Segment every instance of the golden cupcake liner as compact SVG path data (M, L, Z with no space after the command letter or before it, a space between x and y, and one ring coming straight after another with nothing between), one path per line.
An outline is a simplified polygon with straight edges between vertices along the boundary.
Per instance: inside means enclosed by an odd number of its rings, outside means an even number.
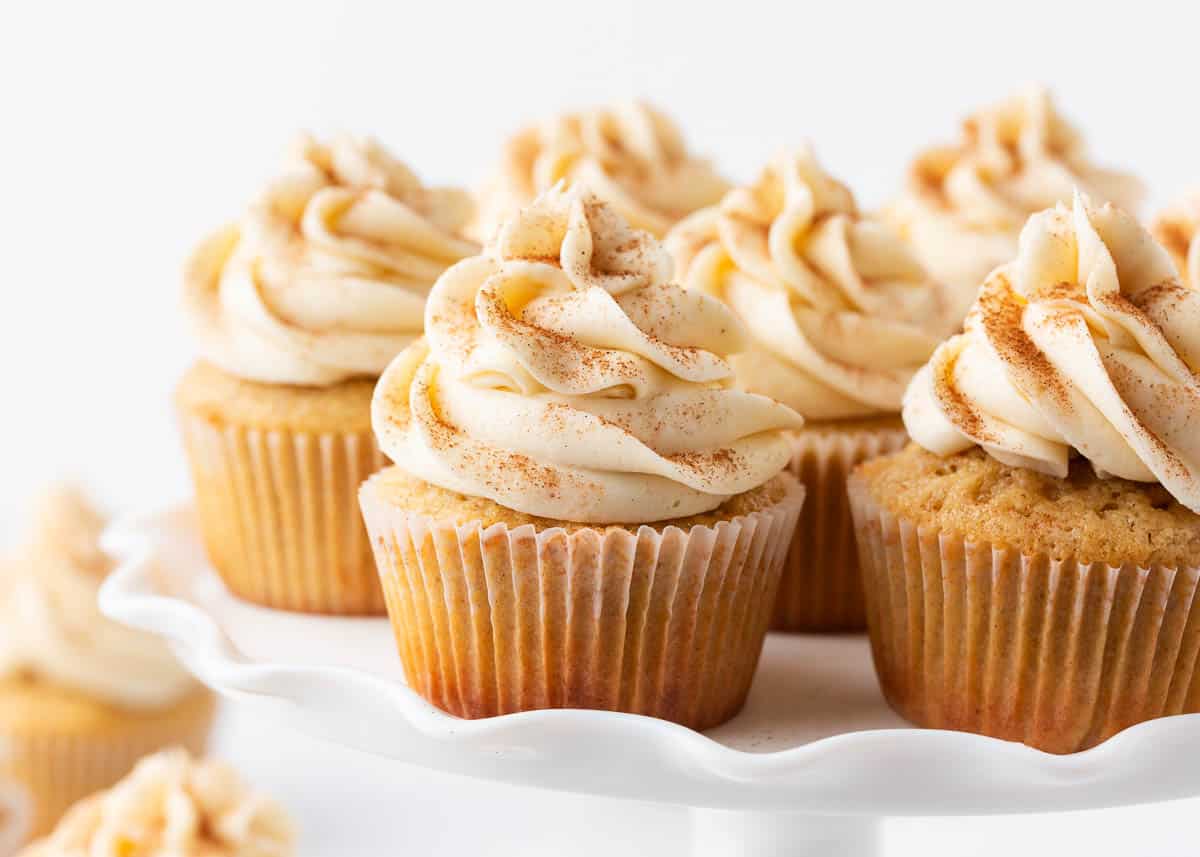
M386 611L367 536L358 510L357 491L363 481L386 464L371 432L323 434L214 425L206 419L183 414L180 421L193 476L200 527L210 559L229 589L240 598L265 606L303 612L348 615L383 615Z
M202 690L163 713L133 713L126 719L106 723L104 728L71 734L56 734L39 725L35 729L0 732L0 779L11 780L26 791L32 803L31 838L47 834L67 809L80 800L115 783L127 774L141 757L168 747L181 746L198 755L203 753L216 712L216 697Z
M640 528L636 534L620 528L567 530L438 521L403 511L377 497L369 480L360 493L364 515L372 538L399 652L410 686L435 705L459 717L478 718L536 709L587 708L644 714L705 730L734 716L743 706L758 661L786 551L803 501L803 489L793 484L785 498L770 508L712 526Z
M772 630L817 632L858 631L866 628L866 611L850 507L846 492L846 481L853 468L865 460L897 451L906 445L908 437L902 428L882 427L878 429L861 428L833 434L799 431L794 437L794 453L788 469L806 487L807 497L782 576L772 626Z
M1200 711L1200 600L1196 599L1200 568L1141 567L1062 561L968 540L894 516L875 502L863 480L853 477L849 484L864 572L873 656L884 694L894 709L915 725L972 732L1023 743L1053 753L1070 753L1092 747L1133 724L1163 716Z

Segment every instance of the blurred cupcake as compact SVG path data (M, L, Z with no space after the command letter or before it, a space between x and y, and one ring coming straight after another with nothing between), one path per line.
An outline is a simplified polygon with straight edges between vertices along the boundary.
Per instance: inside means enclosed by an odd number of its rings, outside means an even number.
M139 757L168 745L180 744L199 751L204 746L215 711L215 698L195 683L158 638L123 627L103 617L97 605L98 590L113 564L97 545L105 520L78 492L60 488L42 498L31 538L0 570L0 743L6 749L0 761L0 774L15 779L27 789L35 806L34 833L44 832L72 802L123 777Z
M1171 255L1185 284L1194 289L1200 289L1200 191L1160 214L1153 226L1154 236Z
M961 321L985 278L997 266L1015 257L1019 233L1029 215L1070 199L1076 186L1097 198L1136 212L1144 192L1141 182L1129 174L1100 168L1090 162L1080 133L1057 112L1048 90L1035 88L977 112L963 122L959 143L932 147L919 154L910 168L905 191L884 213L910 243L934 277L954 288L954 315Z
M802 503L802 489L784 470L791 452L786 432L803 424L795 412L767 398L736 390L726 356L744 346L740 324L718 301L670 283L671 259L651 235L629 228L615 210L583 192L559 186L503 226L486 254L457 264L438 281L429 300L426 343L414 344L389 367L376 390L372 417L382 448L397 464L366 481L360 496L409 684L424 696L452 714L472 718L543 708L588 708L640 713L703 729L727 720L742 707L761 650L786 550Z
M752 185L731 191L719 204L687 218L667 238L685 288L718 297L732 308L749 330L751 341L746 350L730 359L745 389L775 398L805 416L807 426L795 435L791 470L807 488L807 498L780 589L774 627L787 630L857 630L865 627L865 612L845 483L849 471L862 460L901 448L906 440L899 416L904 386L950 330L946 291L929 277L907 246L887 226L861 217L851 191L824 172L809 149L778 155Z
M303 136L287 165L238 223L227 227L198 247L186 270L185 306L204 358L184 376L175 394L194 482L200 527L213 564L233 593L258 604L292 610L341 614L383 614L384 606L355 500L359 484L384 463L370 431L369 405L375 378L395 355L421 334L425 295L443 270L478 249L461 235L473 209L465 192L424 187L408 169L373 142L341 137L326 146Z
M1091 747L1132 724L1170 714L1200 711L1200 597L1200 294L1179 284L1169 257L1130 215L1077 197L1072 208L1061 206L1033 216L1021 235L1019 256L987 279L963 333L943 344L906 393L904 420L916 446L858 468L849 485L864 565L874 659L887 698L900 713L918 725L978 732L1063 754Z
M50 836L28 847L20 857L291 857L295 852L295 833L290 819L274 801L249 789L229 766L214 760L193 760L184 750L170 750L142 760L127 777L108 790L88 797L70 810Z
M695 210L716 202L729 187L707 161L690 154L677 127L668 117L643 102L632 101L562 114L522 130L505 144L500 163L480 194L480 211L475 230L480 239L488 239L500 224L561 180L586 185L597 197L613 206L632 227L662 237L674 223Z

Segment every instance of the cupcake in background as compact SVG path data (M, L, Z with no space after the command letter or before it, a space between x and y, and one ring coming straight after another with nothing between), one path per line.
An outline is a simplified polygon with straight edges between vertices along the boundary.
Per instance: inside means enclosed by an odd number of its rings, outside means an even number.
M778 400L805 416L806 426L795 434L790 468L809 492L780 587L774 628L798 631L860 630L865 627L865 611L844 479L861 460L901 448L907 439L899 418L903 392L911 377L953 327L947 290L931 278L907 246L888 226L861 216L850 190L824 172L809 147L776 156L753 184L731 191L718 205L692 215L674 229L666 241L675 258L680 281L689 290L717 297L732 309L750 332L748 347L730 359L743 388Z
M615 209L584 192L559 185L503 225L485 254L457 264L438 281L428 303L426 337L394 360L375 390L374 425L382 447L396 465L370 478L360 493L408 683L435 705L468 719L545 708L602 709L651 715L698 729L716 726L741 709L757 664L784 558L804 495L796 480L783 471L792 452L787 432L801 427L802 419L783 404L737 389L727 356L745 345L741 325L719 301L671 283L671 259L652 235L630 228Z
M998 265L1009 262L1016 255L1018 234L1030 215L1061 202L1070 202L1076 186L1102 202L1108 201L1135 213L1144 193L1142 183L1130 174L1098 167L1090 161L1081 134L1058 112L1047 89L1034 88L976 112L964 121L958 143L930 147L918 155L910 167L904 192L883 214L897 227L935 278L953 287L955 315L961 322L986 276Z
M614 207L631 226L662 238L673 224L691 212L718 201L729 186L709 162L689 152L678 128L667 116L641 101L628 101L561 114L521 130L505 144L499 164L480 194L480 210L475 232L483 241L491 238L496 227L560 181L584 184L597 196Z
M218 760L193 760L186 751L174 749L141 760L128 776L108 790L90 796L72 808L48 837L29 846L19 857L223 857L291 857L295 852L295 832L289 817L273 800L248 788L233 769Z
M864 568L873 656L885 695L898 712L917 725L977 732L1058 753L1086 750L1134 723L1200 708L1200 464L1200 293L1178 283L1170 257L1130 215L1077 196L1072 207L1061 205L1033 216L1021 235L1019 255L988 278L961 334L945 342L915 378L905 397L904 421L915 443L903 452L861 465L849 482Z
M292 610L341 614L383 614L384 605L355 500L359 484L384 463L370 431L370 399L376 377L396 354L421 334L425 297L437 277L453 263L478 251L462 234L473 207L464 191L424 187L411 171L373 141L339 137L325 145L305 136L298 141L282 174L272 180L242 218L202 243L186 266L185 307L203 356L178 385L175 399L195 486L200 528L213 564L233 593L258 604Z
M44 832L76 800L116 781L143 755L176 743L200 752L206 741L215 711L215 698L195 682L158 638L123 627L101 615L97 602L98 591L114 563L98 546L105 519L79 492L66 487L49 491L37 505L33 531L25 544L0 567L0 741L5 751L0 761L0 773L24 785L35 806L34 833Z
M1171 255L1185 284L1194 289L1200 289L1200 190L1161 213L1154 222L1152 229L1154 236Z

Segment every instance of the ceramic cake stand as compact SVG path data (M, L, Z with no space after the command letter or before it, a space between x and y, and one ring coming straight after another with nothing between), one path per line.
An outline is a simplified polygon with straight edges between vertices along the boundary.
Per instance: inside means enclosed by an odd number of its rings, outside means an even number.
M703 734L648 717L582 710L539 711L468 722L443 713L406 686L387 620L314 617L255 608L231 598L207 564L189 509L179 508L119 523L107 535L108 548L122 560L101 594L102 609L118 621L164 636L196 677L229 697L318 736L407 764L513 785L690 807L694 818L693 855L876 854L879 818L892 815L991 814L1073 810L1166 800L1200 794L1200 714L1167 718L1131 728L1089 752L1057 757L1016 744L964 733L909 728L885 704L875 683L867 642L861 637L771 635L745 710L731 722Z

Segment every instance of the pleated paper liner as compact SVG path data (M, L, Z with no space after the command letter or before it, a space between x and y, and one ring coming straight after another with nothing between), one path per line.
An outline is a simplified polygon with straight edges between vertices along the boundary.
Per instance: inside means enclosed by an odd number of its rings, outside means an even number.
M1019 742L1053 753L1071 753L1092 747L1132 725L1163 716L1200 711L1200 673L1196 670L1200 642L1200 600L1196 599L1200 568L1140 567L1063 561L977 543L894 516L873 499L864 480L852 476L849 486L864 570L873 656L884 694L899 714L919 726L967 731Z
M708 527L641 526L636 534L619 528L566 530L437 521L404 511L381 499L369 480L361 492L363 511L374 545L399 652L409 684L433 704L459 717L478 718L536 709L581 708L639 713L706 730L727 720L742 708L757 666L788 544L804 499L803 489L790 480L788 494L772 507Z
M866 626L866 612L852 518L846 491L846 480L855 466L865 460L897 451L908 442L905 430L885 423L878 428L858 427L841 432L800 431L794 437L794 454L788 470L806 487L807 497L783 572L772 626L774 630L802 632L862 631Z
M368 539L358 510L357 491L363 481L386 464L371 432L317 434L285 430L265 430L217 424L184 413L180 421L193 476L200 527L210 559L229 589L243 600L278 609L342 615L383 615L386 610Z
M107 721L104 728L70 733L55 733L35 723L31 729L0 732L0 744L5 749L0 761L0 779L13 781L26 792L32 803L33 816L29 832L32 838L48 833L67 809L81 799L110 786L126 775L141 757L168 747L181 746L196 754L203 754L216 712L216 698L207 691L200 691L165 712L138 712L125 719Z

